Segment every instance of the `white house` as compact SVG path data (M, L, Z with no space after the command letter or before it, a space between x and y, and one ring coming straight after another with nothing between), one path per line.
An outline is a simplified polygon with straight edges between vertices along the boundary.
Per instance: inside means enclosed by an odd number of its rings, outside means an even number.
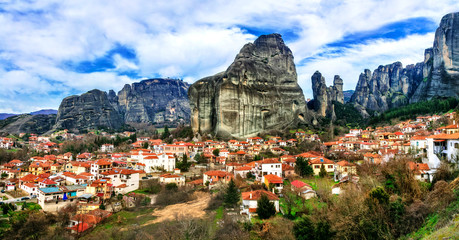
M271 202L273 203L275 208L278 213L279 211L279 198L274 193L264 190L254 190L256 191L244 192L242 194L242 199L241 214L245 214L251 217L256 213L258 200L260 199L262 195L266 195L270 201Z
M20 186L20 188L29 194L29 196L38 195L38 188L37 184L31 183L25 183Z
M103 144L100 149L101 152L113 152L114 150L114 145L112 144Z
M264 182L264 176L270 174L276 175L280 177L282 177L282 163L276 159L266 159L259 162L255 163L256 176L258 181Z
M174 156L167 154L161 153L163 154L152 154L148 156L142 157L139 159L139 163L145 164L144 171L147 173L155 172L163 170L170 172L172 172L175 168L176 163L175 158Z
M159 180L161 184L175 183L178 186L184 186L185 184L185 177L181 175L177 174L172 174L169 173L161 175Z
M426 146L427 152L428 164L431 170L437 168L440 164L440 160L438 156L450 160L458 156L459 144L459 133L454 133L452 134L444 134L432 135L427 138L427 148Z

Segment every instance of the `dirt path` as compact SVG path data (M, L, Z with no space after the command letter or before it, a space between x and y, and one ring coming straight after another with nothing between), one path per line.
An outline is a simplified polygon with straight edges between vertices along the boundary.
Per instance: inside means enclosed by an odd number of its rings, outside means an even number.
M208 205L210 199L210 195L206 193L198 193L197 191L196 195L197 199L189 202L171 205L168 206L160 210L155 210L152 214L157 217L157 218L142 225L148 225L164 221L176 219L174 218L179 217L183 216L185 217L202 218L207 214L204 210Z

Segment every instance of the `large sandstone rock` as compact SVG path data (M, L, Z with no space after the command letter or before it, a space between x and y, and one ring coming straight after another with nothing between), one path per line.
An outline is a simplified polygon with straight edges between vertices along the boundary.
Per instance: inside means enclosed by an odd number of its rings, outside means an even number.
M447 97L459 97L459 13L456 12L445 15L442 19L439 26L436 31L433 48L425 50L425 61L426 67L424 73L424 81L417 90L411 102L415 102L432 98L436 96Z
M368 110L381 112L410 103L428 100L434 97L459 97L459 13L452 13L444 16L441 21L439 26L436 31L433 47L425 50L424 56L424 61L413 65L409 65L405 68L398 62L384 66L380 66L374 71L372 77L370 70L365 70L365 73L360 76L356 89L351 100L364 116L369 116Z
M335 118L334 107L334 102L338 102L342 104L344 103L343 85L343 81L338 74L334 76L334 82L333 86L327 87L325 79L319 71L316 71L311 78L312 82L312 87L314 100L314 109L320 116L327 117L333 119Z
M58 112L56 122L54 129L67 129L72 130L91 129L103 127L105 128L118 129L124 124L122 117L115 109L109 101L107 93L96 89L79 96L71 96L64 99L61 103Z
M190 111L187 93L189 86L186 82L174 79L150 79L129 85L125 85L123 89L118 94L118 96L113 96L114 93L109 94L113 102L117 103L117 106L126 123L152 123L156 125L176 125L179 123L189 123L190 115Z
M244 46L226 71L200 80L193 84L188 91L191 111L191 124L194 131L214 134L226 137L236 137L240 138L257 135L258 133L274 129L281 130L300 121L308 120L309 118L303 93L297 82L296 70L291 50L286 46L279 34L261 35L254 43L249 43Z
M97 128L101 127L113 129L117 129L125 124L136 123L146 123L155 125L161 127L165 125L175 126L181 123L185 124L189 123L190 111L187 93L189 85L181 80L175 79L148 79L131 85L127 84L117 95L113 90L109 90L108 94L99 90L93 90L80 96L73 96L65 98L60 105L57 117L57 122L53 129L74 129L79 130Z

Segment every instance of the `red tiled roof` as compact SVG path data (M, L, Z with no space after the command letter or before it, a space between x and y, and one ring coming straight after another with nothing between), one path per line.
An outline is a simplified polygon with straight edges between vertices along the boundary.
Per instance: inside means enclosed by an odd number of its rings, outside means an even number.
M241 194L244 201L245 200L259 200L264 193L268 198L270 200L279 200L279 198L274 193L264 190L254 190L256 191L244 192Z
M283 183L283 182L282 178L276 175L272 174L269 174L264 176L265 180L269 181L267 182L270 183Z

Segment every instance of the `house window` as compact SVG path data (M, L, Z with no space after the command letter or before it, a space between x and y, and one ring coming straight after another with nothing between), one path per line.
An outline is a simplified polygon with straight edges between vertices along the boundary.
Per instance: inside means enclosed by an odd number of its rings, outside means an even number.
M333 165L328 165L328 168L333 168Z
M319 169L321 167L319 165L315 165L314 168Z
M456 143L454 144L456 149L459 149L459 143Z

